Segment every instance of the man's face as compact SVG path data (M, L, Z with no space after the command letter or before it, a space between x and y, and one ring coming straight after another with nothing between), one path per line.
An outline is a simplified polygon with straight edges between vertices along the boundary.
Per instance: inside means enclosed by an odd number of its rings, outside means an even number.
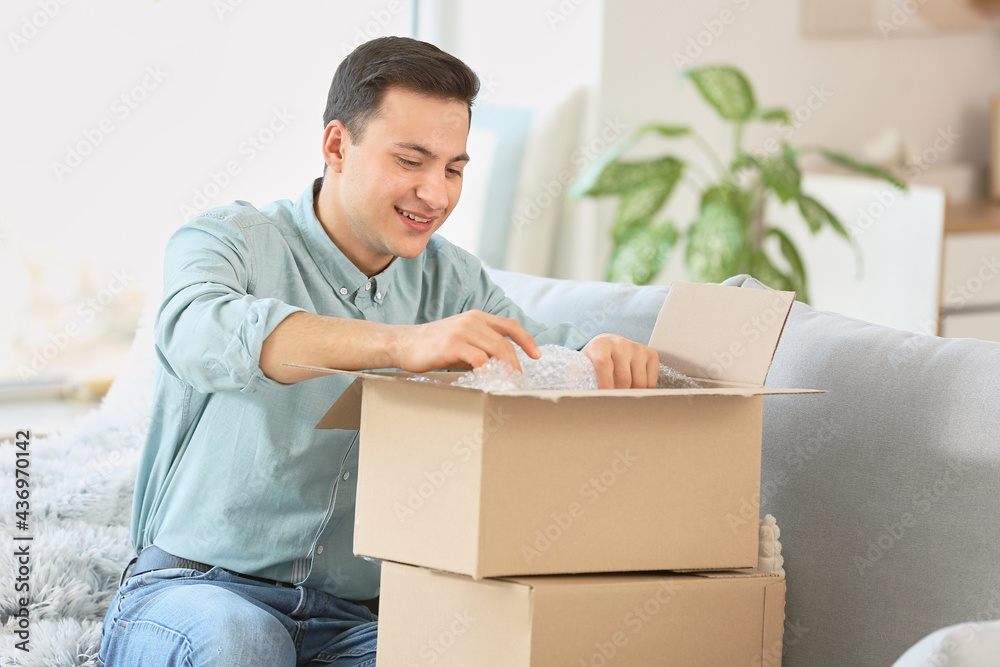
M431 235L443 224L458 202L462 186L462 173L468 160L466 149L469 125L468 108L464 102L441 100L394 87L385 93L380 115L365 126L360 144L353 142L349 134L344 141L338 183L341 220L332 221L334 238L341 250L366 274L373 275L385 268L394 256L413 258L423 251Z

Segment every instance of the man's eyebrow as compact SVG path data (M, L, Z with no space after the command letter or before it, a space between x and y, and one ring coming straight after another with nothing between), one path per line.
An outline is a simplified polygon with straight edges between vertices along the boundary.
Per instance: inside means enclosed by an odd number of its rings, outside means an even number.
M414 151L419 153L432 160L437 160L438 156L425 146L418 144L407 142L395 142L393 145L397 147ZM452 158L449 162L456 162L461 161L468 162L470 159L466 152L463 153Z

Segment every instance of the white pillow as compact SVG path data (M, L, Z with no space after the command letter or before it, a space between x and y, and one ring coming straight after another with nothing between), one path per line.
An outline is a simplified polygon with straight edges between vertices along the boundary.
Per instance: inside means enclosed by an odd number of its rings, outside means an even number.
M929 634L908 650L894 663L893 667L994 667L1000 664L1000 621L989 621L982 623L975 622L958 624L941 629Z

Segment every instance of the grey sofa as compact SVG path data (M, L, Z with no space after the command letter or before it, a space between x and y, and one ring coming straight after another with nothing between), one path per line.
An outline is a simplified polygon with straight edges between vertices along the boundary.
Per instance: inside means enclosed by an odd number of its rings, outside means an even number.
M788 583L784 659L785 667L892 665L908 648L930 632L955 623L1000 619L1000 344L967 339L947 339L907 333L794 304L766 381L769 386L824 389L826 395L770 396L765 399L761 512L774 514L780 527ZM532 316L545 323L572 321L590 334L608 330L645 342L668 288L582 283L535 278L497 271L492 276ZM765 288L754 279L741 275L725 283L746 288Z

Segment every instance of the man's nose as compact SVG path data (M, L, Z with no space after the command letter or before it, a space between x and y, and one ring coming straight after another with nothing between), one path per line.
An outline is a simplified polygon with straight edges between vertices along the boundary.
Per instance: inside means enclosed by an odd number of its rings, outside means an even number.
M446 183L446 175L442 172L435 171L426 174L418 186L416 193L419 198L435 211L441 211L447 208L448 204L448 193Z

